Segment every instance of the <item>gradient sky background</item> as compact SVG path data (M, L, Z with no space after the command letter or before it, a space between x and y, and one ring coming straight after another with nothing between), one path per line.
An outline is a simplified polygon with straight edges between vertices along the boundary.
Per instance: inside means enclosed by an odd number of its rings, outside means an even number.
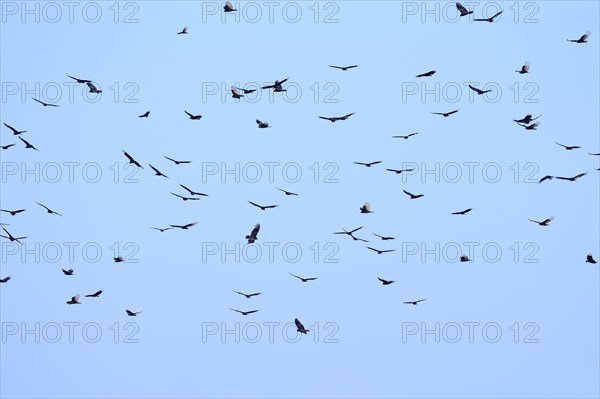
M587 154L600 152L598 1L489 2L465 3L477 19L505 9L496 23L474 22L472 14L459 20L453 3L426 2L360 1L278 3L271 22L266 2L236 3L238 14L222 15L222 2L163 1L78 3L70 22L69 9L60 2L61 17L41 3L25 3L39 14L21 15L23 2L1 1L1 121L22 130L39 152L27 149L5 126L0 131L1 144L18 143L2 152L2 209L28 209L17 216L0 215L12 235L27 236L24 249L3 239L0 277L13 277L1 287L0 395L7 398L176 397L599 397L599 266L584 262L588 252L600 259L599 158ZM289 77L286 94L261 91L240 101L231 99L230 85L261 85ZM70 100L66 74L95 81L103 95L86 94L84 85L77 85ZM255 263L243 240L257 222L262 225L256 245L263 251ZM526 131L511 120L542 113L538 131ZM187 194L178 183L211 196L185 203L168 192ZM298 317L311 332L297 340L293 325L284 340L281 329ZM239 252L240 260L205 253L211 243ZM96 322L103 334L96 343L86 342L81 327ZM441 334L402 336L414 324L432 329L439 323ZM207 326L234 328L239 322L239 334L203 336ZM543 175L573 176L584 171L589 174L575 182L557 180L536 184ZM133 170L120 150L126 150L145 167L125 182ZM371 241L366 244L332 232L366 226L355 235ZM148 228L196 222L192 229L160 232ZM495 89L489 96L473 96L466 82ZM285 244L302 249L297 263L283 255ZM483 337L482 326L496 322L503 334L495 344L493 328ZM354 117L333 124L316 116L339 116L354 112ZM102 14L94 24L81 17L85 5L92 19L97 5ZM395 175L385 168L417 167L415 173ZM302 174L296 183L294 168L284 174L281 167L295 163ZM555 216L549 227L539 227L526 219L541 220ZM238 163L240 178L219 172ZM567 43L590 30L588 44ZM31 97L60 104L60 108L41 107ZM515 73L526 60L532 65L528 76ZM363 201L369 201L375 214L359 214ZM80 322L70 343L66 324ZM287 272L319 279L303 284ZM261 310L245 318L229 309ZM247 203L279 204L264 212ZM263 292L249 300L231 291ZM461 109L448 119L429 113ZM162 156L194 162L176 167ZM344 73L327 65L360 65ZM81 305L65 305L74 294L82 294ZM253 342L253 321L262 327L258 342ZM257 129L255 118L270 122L272 129ZM469 255L474 262L457 263L458 251ZM158 168L171 179L154 176L147 163ZM265 163L278 162L272 182ZM65 215L47 215L37 201ZM397 251L377 255L364 245ZM470 343L467 322L479 323ZM455 332L452 322L462 327L462 336L452 344ZM204 116L200 121L188 120L184 110ZM277 323L272 343L265 323ZM115 247L128 262L114 264ZM384 161L368 169L353 162ZM381 241L371 233L395 236L395 241ZM278 243L271 262L266 243ZM434 69L434 77L417 79L413 76ZM426 195L411 201L401 190ZM22 326L34 331L39 322L39 334L22 335ZM449 214L470 207L474 210L463 217ZM71 260L65 243L78 243ZM52 323L63 327L55 344ZM407 141L390 137L419 131ZM65 162L77 162L72 180ZM252 162L263 166L255 182ZM75 268L75 276L64 276L60 268ZM136 318L126 316L124 310L144 311ZM289 23L298 7L302 13L297 23ZM401 302L428 298L416 307ZM554 142L583 148L566 151ZM275 186L300 194L289 198ZM216 164L220 171L214 176L205 173ZM383 287L377 277L397 281ZM102 289L101 298L82 297ZM95 162L84 177L82 166ZM422 83L432 93L422 98ZM176 35L187 24L189 35ZM148 120L136 117L150 109Z

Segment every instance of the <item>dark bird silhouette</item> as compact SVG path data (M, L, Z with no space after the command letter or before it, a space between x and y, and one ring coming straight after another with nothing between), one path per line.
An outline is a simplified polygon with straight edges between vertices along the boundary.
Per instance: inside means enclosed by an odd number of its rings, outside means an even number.
M394 172L396 174L400 174L404 172L409 172L415 170L413 169L386 169L386 171Z
M74 270L71 268L67 270L63 269L62 270L62 271L65 275L70 276L74 274Z
M491 23L495 21L493 20L503 13L502 9L501 11L497 12L496 14L489 18L479 19L474 19L474 21L482 21L489 22Z
M258 128L270 128L269 123L265 122L260 121L262 120L256 119L256 122L258 126Z
M93 294L87 295L84 296L87 297L95 297L93 298L99 297L102 293L104 291L100 290L98 291Z
M360 209L361 213L374 213L371 209L371 207L369 203L367 202L365 202L363 206Z
M167 159L173 162L177 165L182 164L187 164L192 162L190 161L181 161L175 160L166 156L163 156Z
M235 87L235 89L240 90L244 93L242 94L250 94L256 91L256 89L245 89L237 87ZM233 89L233 86L232 87Z
M159 231L162 232L166 231L167 230L173 229L172 227L162 228L150 227L150 229L154 229Z
M453 114L458 112L459 111L458 109L456 110L444 113L435 112L431 112L432 114L441 115L444 117L447 117Z
M136 165L138 167L143 169L143 166L138 162L130 155L124 150L122 150L125 156L129 159L129 163Z
M472 210L472 208L469 208L462 211L450 213L453 215L464 215Z
M251 204L259 208L264 211L264 210L277 207L279 205L274 205L262 206L250 201L247 201Z
M40 151L39 150L27 141L22 138L19 136L17 137L25 144L25 148L28 149L32 149L38 151Z
M241 99L239 98L244 97L244 95L240 93L236 87L235 86L231 86L232 98L237 99Z
M24 237L16 237L12 236L2 225L2 229L8 234L8 236L0 235L0 237L2 237L10 240L11 242L14 241L21 243L19 240L28 238L26 236Z
M47 213L51 214L55 214L60 216L64 216L63 215L50 209L44 205L40 203L36 203L46 209Z
M288 273L291 275L299 279L303 282L307 282L310 281L318 279L316 278L318 277L304 278L300 277L291 273Z
M389 236L382 236L375 233L371 233L374 235L380 238L385 241L388 240L393 240L396 238Z
M532 118L532 116L530 113L523 118L519 120L513 120L516 122L520 124L524 124L528 125L529 124L533 121L539 118L542 114L535 118Z
M434 70L432 70L418 75L416 75L416 78L425 77L429 77L435 74L437 72Z
M342 67L341 66L329 65L330 67L338 69L345 71L349 69L355 68L359 66L358 65L354 65Z
M44 102L32 97L33 100L41 104L46 107L46 106L55 107L60 107L59 105L47 103Z
M200 115L194 115L190 113L189 112L184 110L184 111L189 117L189 119L194 120L199 120L203 117Z
M469 88L474 91L479 95L482 95L486 93L491 92L491 88L490 90L483 90L476 88L471 85L469 85Z
M242 315L247 316L249 314L250 314L260 311L258 310L246 311L246 312L238 310L231 308L229 308L229 309L242 314Z
M335 122L341 120L345 120L349 118L351 116L355 114L354 112L340 117L327 117L319 116L320 119L328 120L332 122Z
M350 231L346 231L345 229L341 229L344 231L340 232L334 232L334 234L343 234L348 235L353 238L354 241L359 241L368 242L368 241L354 236L353 233L363 228L365 226L360 226L362 227L356 228Z
M11 278L12 277L8 276L7 277L0 279L0 283L4 283L8 282Z
M0 209L0 211L4 212L9 213L13 216L15 216L17 214L25 211L25 209L21 209L15 210L14 211L8 210Z
M148 165L155 171L155 175L157 176L161 176L166 178L170 178L166 175L165 175L153 166L150 164Z
M138 316L136 315L142 313L142 311L134 312L131 311L126 309L126 311L125 309L127 315L130 316Z
M555 177L553 176L547 175L543 177L539 180L538 184L542 183L542 182L547 180L551 180Z
M256 224L250 234L245 236L245 239L247 239L249 244L253 243L258 239L257 236L260 229L260 224Z
M409 196L410 196L410 199L416 199L420 198L424 196L423 194L415 195L405 190L402 191Z
M208 194L197 192L196 192L181 184L179 185L191 194L190 195L204 196L208 196Z
M144 114L137 116L140 118L148 118L148 117L150 113L150 111L146 111Z
M311 331L306 329L305 328L301 322L296 318L295 320L295 324L297 328L297 332L303 333L303 334L307 335L307 332Z
M583 172L585 173L581 173L573 177L560 177L556 176L555 178L557 179L571 181L575 181L580 178L588 174L586 173L588 172Z
M427 299L426 297L425 299L421 299L416 301L408 301L402 303L407 304L417 305L418 303L423 301Z
M406 135L391 136L393 137L391 138L397 138L408 139L410 137L418 134L418 132L416 132Z
M194 226L197 225L197 222L193 222L185 225L168 225L171 227L175 228L179 228L185 230L189 229L189 228Z
M183 30L177 33L178 35L181 34L188 34L188 26L186 26L182 29Z
M9 125L5 123L4 124L5 126L10 129L13 133L13 135L18 135L26 132L28 131L20 131Z
M82 304L79 302L80 296L78 293L77 295L73 296L70 301L65 302L70 305L75 304Z
M578 39L573 40L571 39L567 39L568 42L583 43L587 43L587 40L591 32L588 31Z
M600 156L600 153L588 153L589 155L596 156Z
M457 8L460 13L460 17L467 16L465 15L473 14L473 11L467 11L467 9L459 2L457 2L456 5Z
M250 298L253 296L257 296L261 294L262 293L257 293L247 294L233 290L233 292L234 292L238 294L242 295L249 299Z
M4 145L5 146L0 146L3 150L6 150L11 147L17 145L13 143L12 144Z
M367 246L367 248L375 252L380 255L381 254L388 252L392 252L396 250L395 249L387 250L380 250Z
M77 83L83 84L92 83L92 81L91 80L81 79L74 77L70 75L66 74L66 76L77 81Z
M170 192L171 194L180 198L184 201L193 200L200 200L200 198L194 197L188 197L182 196L178 194L171 192Z
M541 124L541 122L536 122L530 125L523 124L519 123L519 125L523 127L527 130L537 130L537 129Z
M361 165L368 167L372 167L370 166L375 165L380 163L383 161L376 161L368 163L357 162L353 162L354 164Z
M237 11L233 6L231 2L227 0L224 6L224 12L232 12Z
M274 84L272 85L263 86L262 89L268 89L273 88L274 90L274 92L280 92L287 91L287 90L282 88L282 84L286 82L289 78L286 78L285 80L279 81L276 80Z
M467 262L471 261L468 256L464 255L461 255L460 258L460 262Z
M541 221L536 221L531 219L527 219L530 220L532 222L536 223L541 226L548 226L551 221L555 219L554 218L553 216L548 217L550 218L544 219L546 220L539 222Z
M275 187L280 191L281 191L285 193L285 195L290 196L296 196L299 194L291 192Z
M591 253L589 253L586 258L586 263L596 264L597 262L597 261L593 259L593 257Z
M102 93L102 90L98 90L96 86L92 83L90 82L88 82L86 83L89 89L89 93Z
M119 256L115 257L114 256L114 261L115 263L119 263L124 262L124 261L123 257Z
M517 70L515 71L521 74L525 74L528 73L530 66L528 62L525 62L525 63L520 70Z
M561 144L557 142L554 142L558 145L565 148L566 150L570 150L582 148L579 146L568 146Z
M382 285L389 285L395 282L394 280L386 280L379 277L378 276L378 280L382 282Z

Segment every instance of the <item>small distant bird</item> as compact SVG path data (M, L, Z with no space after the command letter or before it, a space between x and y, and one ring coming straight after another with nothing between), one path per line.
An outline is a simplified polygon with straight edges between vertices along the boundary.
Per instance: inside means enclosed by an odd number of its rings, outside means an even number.
M90 82L85 83L87 84L90 93L102 93L102 90L98 90L96 86L92 83Z
M461 255L460 258L460 262L467 262L471 261L468 256L464 255Z
M142 311L134 312L133 312L129 310L125 310L127 315L130 316L138 316L136 315L142 313Z
M242 97L244 97L244 95L240 94L240 93L236 87L235 86L231 86L232 98L239 99Z
M146 111L144 114L137 116L140 118L148 118L148 117L150 113L150 111Z
M489 22L491 23L495 21L493 20L503 13L502 9L501 11L497 12L496 14L489 18L479 19L474 19L474 21L484 21Z
M386 169L386 171L394 172L396 174L400 174L404 172L409 172L415 170L413 169Z
M471 85L469 85L469 88L474 91L479 95L482 95L486 93L491 92L491 88L490 90L483 90L476 88Z
M180 198L184 201L193 200L200 200L200 198L194 197L188 197L182 196L178 194L171 192L170 192L171 194Z
M13 143L12 144L4 145L5 146L0 146L3 150L6 150L11 147L17 145Z
M526 63L522 66L521 70L517 70L515 71L521 74L525 74L528 73L530 66L528 62L524 62Z
M197 192L196 192L181 184L179 185L191 194L190 195L204 196L208 196L208 194Z
M181 161L175 160L166 156L163 157L173 162L177 165L182 164L187 164L192 162L190 161Z
M159 231L162 232L166 231L167 230L173 229L172 227L162 228L150 227L150 229L154 229Z
M262 293L257 293L247 294L240 292L234 290L235 293L242 295L249 299L250 298L253 296L257 296L261 294Z
M583 172L585 173L581 173L573 177L560 177L556 176L555 178L557 179L571 181L575 181L580 178L588 174L586 173L588 172Z
M271 205L263 206L255 203L251 201L247 201L251 204L259 208L264 211L264 210L274 208L279 206L277 205Z
M368 163L357 162L353 162L354 164L361 165L368 167L372 167L370 166L375 165L380 163L383 161L376 161Z
M307 335L307 331L308 332L311 330L306 330L302 323L296 318L295 320L295 324L297 328L297 332L303 333L303 334Z
M15 210L14 211L8 210L0 209L0 211L9 213L13 216L15 216L17 214L25 211L25 209L21 209Z
M354 65L342 67L340 66L329 65L330 67L338 69L345 71L349 69L355 68L359 66L358 65Z
M418 75L416 75L416 78L425 77L429 77L436 73L436 71L434 70L432 70Z
M272 85L263 86L261 89L268 89L273 88L274 90L274 92L280 92L287 91L287 90L282 88L282 84L286 82L289 78L286 78L285 80L279 81L276 80L274 84Z
M224 12L232 12L237 11L233 6L231 2L227 0L224 6Z
M299 279L303 282L307 282L310 281L318 279L316 278L318 277L304 278L300 277L291 273L288 273L291 275Z
M268 123L266 122L262 122L261 120L257 119L256 118L256 122L258 126L258 128L268 128L270 127Z
M8 276L2 279L0 279L0 283L4 283L8 282L11 278L12 277Z
M591 32L588 31L578 39L574 40L570 39L567 39L568 42L583 43L587 43L587 40Z
M418 132L416 132L406 135L391 136L393 137L391 138L397 138L408 139L410 137L418 134Z
M593 257L591 253L589 253L586 258L586 263L596 264L597 262L597 261L593 259Z
M46 206L40 203L36 203L41 206L47 210L47 213L51 214L55 214L60 216L64 216L63 215L50 209Z
M299 194L291 192L275 187L280 191L281 191L285 193L285 195L290 196L296 196Z
M104 291L100 290L94 293L95 294L85 295L85 297L99 297L102 293Z
M351 116L355 114L354 112L340 117L327 117L319 116L320 119L328 120L332 122L335 122L341 120L345 120L349 118Z
M178 35L181 34L188 34L188 26L186 26L182 29L183 30L177 33Z
M10 240L11 242L14 241L21 243L19 240L28 238L26 237L28 236L20 237L15 237L10 234L3 226L2 228L8 235L9 236L0 235L0 237L2 237Z
M472 210L472 208L469 208L462 211L450 213L453 215L464 215Z
M27 141L22 138L19 136L17 137L25 144L25 148L28 149L32 149L38 151L40 151L39 150Z
M380 254L379 255L384 253L391 252L395 251L395 249L387 250L380 250L367 246L367 248L378 253L376 254Z
M62 270L62 271L65 275L70 276L74 274L74 270L72 268L67 270L63 269Z
M473 14L473 11L467 11L467 9L459 2L457 2L456 5L457 8L460 13L460 17L467 16L465 15Z
M83 79L76 78L67 74L65 75L77 81L77 83L84 84L90 83L92 82L91 80Z
M423 301L427 299L426 297L425 299L421 299L416 301L408 301L402 303L407 304L417 305L418 303Z
M389 236L382 236L375 233L371 233L374 235L380 238L385 241L388 240L393 240L396 238Z
M600 156L600 153L588 153L589 155L596 156Z
M26 132L28 131L20 131L9 125L5 123L4 124L5 126L10 129L13 133L13 135L18 135Z
M360 241L367 242L369 241L353 236L353 233L363 228L365 226L360 226L362 227L356 228L350 231L346 231L345 229L341 229L344 231L340 232L334 232L334 234L343 234L348 235L353 238L354 241Z
M242 315L247 316L249 314L250 314L260 311L258 310L246 311L246 312L230 308L229 309L242 314Z
M544 181L548 180L552 180L554 177L555 176L547 175L543 177L539 180L538 184L542 183Z
M193 222L185 225L168 225L171 227L175 228L179 228L185 230L189 229L189 228L194 226L197 225L197 222Z
M444 113L432 112L431 112L432 114L441 115L444 117L447 117L453 114L458 112L459 111L458 109L456 110Z
M114 262L117 263L124 262L124 261L123 257L119 256L118 256L114 258Z
M404 193L410 196L410 199L416 199L420 198L424 196L423 194L416 195L409 192L405 190L403 190Z
M199 120L203 117L200 115L194 115L184 110L184 111L189 117L189 119L194 120Z
M70 301L65 302L70 305L75 304L82 304L79 302L80 296L78 293L77 295L73 296Z
M371 209L370 203L366 202L365 202L363 206L360 209L361 213L374 213Z
M394 280L386 280L378 277L378 280L382 282L382 285L389 285L395 282Z
M32 97L33 100L41 104L46 107L47 106L56 107L60 107L59 105L47 103L44 102Z
M519 125L523 127L527 130L537 130L537 129L541 124L541 122L537 122L530 125L523 124L519 123Z
M541 221L536 221L531 219L527 219L530 220L532 222L536 223L541 226L548 226L551 221L555 219L554 218L553 216L548 217L550 218L544 219L546 220L539 222Z
M129 159L129 163L133 164L140 168L143 168L143 166L138 162L124 150L122 150L125 156Z
M257 239L257 236L260 229L260 224L256 224L255 226L249 235L246 235L245 238L246 239L248 240L248 244L254 243Z
M170 178L169 177L161 172L153 166L150 164L148 165L155 171L155 175L157 176L161 176L166 178Z
M554 142L558 145L565 148L566 150L570 150L582 148L579 146L568 146L561 144L557 142Z
M235 87L235 89L240 90L244 93L242 94L250 94L256 91L256 89L242 89L244 88Z
M535 118L532 118L532 116L530 113L523 118L519 120L513 120L516 122L520 124L529 124L533 121L539 118L542 114Z

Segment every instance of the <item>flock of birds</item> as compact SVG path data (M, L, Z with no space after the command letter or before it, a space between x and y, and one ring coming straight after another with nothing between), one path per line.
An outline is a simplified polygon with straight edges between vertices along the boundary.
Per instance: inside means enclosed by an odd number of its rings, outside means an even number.
M514 120L518 125L523 127L527 130L535 130L540 126L540 122L535 122L541 115L535 118L529 114L523 118ZM171 192L171 194L185 201L195 201L208 194L197 192L181 184L180 185L189 195L182 195ZM3 124L25 145L25 149L40 150L21 137L27 130L19 130L8 124ZM556 179L574 182L588 173L584 172L572 177L553 176L547 175L540 179L538 184L548 180ZM283 86L289 79L284 79L264 86L260 89L281 92L287 91ZM67 74L69 78L74 79L77 83L87 85L90 93L102 93L91 80L77 78ZM164 228L150 227L161 232L173 229L187 230L196 225L197 221L182 225L172 224ZM15 237L5 228L8 224L0 223L4 233L0 237L19 243L28 237L24 236ZM347 235L355 241L370 242L353 234L365 227L361 226L349 231L345 230L333 233L339 235ZM232 86L231 90L232 98L239 99L255 91ZM256 224L249 234L244 237L250 245L258 240L258 234L260 230L260 224ZM350 113L345 115L329 117L319 115L320 119L327 120L333 123L347 120L355 113ZM143 165L127 152L123 150L124 155L130 163L143 170ZM473 11L468 11L461 3L457 2L456 7L461 17L473 14ZM591 32L587 32L578 39L567 39L568 42L579 43L586 43ZM500 11L493 16L473 20L492 23L504 11ZM541 226L547 226L555 218L551 216L542 221L528 220ZM248 200L251 205L265 211L279 205L261 205ZM318 277L302 277L289 273L290 275L304 283L316 280ZM306 335L308 331L296 317L295 322L298 332ZM335 65L328 65L332 68L346 71L358 67L358 65L341 66ZM70 305L81 304L79 294L72 296L66 303ZM360 213L373 213L370 203L366 202L360 208ZM394 249L377 249L371 246L366 246L370 250L380 254L396 251ZM163 157L177 165L186 164L193 162L188 160L178 160L165 156ZM373 162L353 162L356 164L370 168L383 162L375 161ZM456 109L448 112L431 112L447 118L460 111ZM0 211L15 216L27 209L18 209L14 210L0 209ZM231 2L227 1L223 8L224 12L237 12ZM528 74L530 67L529 63L525 63L520 69L515 71L520 74ZM478 95L482 95L492 91L468 85ZM416 78L424 78L433 76L437 71L433 70L416 75ZM36 203L46 210L48 214L61 216L63 215L40 203ZM193 114L184 110L189 119L197 121L201 119L203 115ZM161 177L170 178L154 166L149 164L155 175ZM570 151L581 148L580 146L566 145L556 142L556 144ZM415 194L402 190L412 200L421 198L425 194ZM59 105L44 102L35 98L31 98L45 107L59 107ZM247 299L260 295L260 292L248 294L233 290ZM412 169L394 169L388 168L387 171L397 174L414 170ZM257 126L262 129L270 127L269 123L256 119ZM229 308L245 316L258 312L259 310L245 311ZM100 290L94 293L85 295L86 298L98 298L104 291ZM373 234L383 241L395 240L395 237ZM407 135L392 136L392 138L407 139L419 133L415 132ZM468 208L464 210L450 213L454 215L465 215L473 210ZM390 285L396 281L377 277L383 285ZM405 301L404 304L416 305L428 298L416 300ZM297 196L299 194L276 187L287 196ZM593 264L597 263L590 252L586 258L586 262ZM74 276L74 269L62 270L63 274L67 276ZM126 316L135 316L142 312L135 312L125 309ZM16 145L15 143L0 146L2 150L6 150ZM472 261L465 255L461 255L460 262L466 262ZM138 117L147 119L150 115L150 111L147 111ZM0 279L0 283L6 283L12 278L8 276ZM118 256L113 258L116 263L125 261L122 257ZM188 34L188 26L176 34ZM600 153L589 153L599 157Z

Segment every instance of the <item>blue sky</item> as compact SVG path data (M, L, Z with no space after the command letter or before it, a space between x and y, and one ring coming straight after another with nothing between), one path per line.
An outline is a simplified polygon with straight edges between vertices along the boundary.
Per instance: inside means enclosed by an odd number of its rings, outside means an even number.
M588 252L600 259L599 157L587 154L600 152L599 99L598 3L590 1L494 2L462 3L475 14L458 19L454 2L239 2L237 14L222 14L222 2L105 2L55 3L1 1L1 121L20 130L39 151L29 150L2 124L0 144L18 144L1 152L1 209L27 209L14 217L2 211L0 219L10 234L27 237L20 246L2 238L0 276L13 278L1 286L0 396L9 398L386 397L599 397L599 266L584 262ZM231 98L229 86L259 87L288 77L285 93L260 90L238 101ZM64 74L92 80L104 93L91 95ZM512 120L541 114L538 131L527 131ZM169 193L187 194L180 184L210 196L183 202ZM192 229L161 232L148 228L199 222ZM579 181L537 181L545 175L570 177L588 171ZM355 236L371 241L366 244L332 232L361 227ZM260 222L259 241L249 246L243 238ZM354 113L348 120L331 123L316 117ZM494 24L472 20L493 15L499 8L505 11ZM145 169L128 166L122 149L132 155ZM297 317L310 332L299 337L293 323ZM494 90L477 97L467 85ZM280 206L261 212L247 202ZM588 31L588 44L567 43ZM58 109L39 105L32 97L61 105ZM81 294L81 306L65 304L74 294ZM547 228L530 222L555 216ZM526 61L531 65L529 75L515 73ZM304 284L288 274L319 278ZM375 213L361 214L359 209L366 200ZM65 216L47 215L37 201ZM352 162L384 161L368 169ZM228 308L260 311L244 317ZM270 129L257 129L256 118L269 122ZM415 79L415 75L435 69L433 77ZM199 121L189 120L183 110L203 116ZM419 131L407 141L390 137ZM345 72L328 65L359 65ZM396 176L384 169L415 169ZM397 250L379 255L365 247ZM460 109L448 118L430 114ZM170 177L155 177L148 163ZM263 294L247 299L232 291ZM555 143L582 146L569 152ZM193 163L173 165L164 156ZM425 196L412 201L401 190ZM414 307L402 302L428 298ZM64 276L60 268L76 270L73 276ZM384 242L371 233L396 237ZM474 208L462 217L449 213ZM377 277L396 281L384 287ZM287 197L277 187L300 194ZM103 289L100 298L83 297ZM129 318L124 310L143 311ZM466 253L473 262L457 262ZM190 34L176 35L187 24ZM136 117L150 110L149 119Z

